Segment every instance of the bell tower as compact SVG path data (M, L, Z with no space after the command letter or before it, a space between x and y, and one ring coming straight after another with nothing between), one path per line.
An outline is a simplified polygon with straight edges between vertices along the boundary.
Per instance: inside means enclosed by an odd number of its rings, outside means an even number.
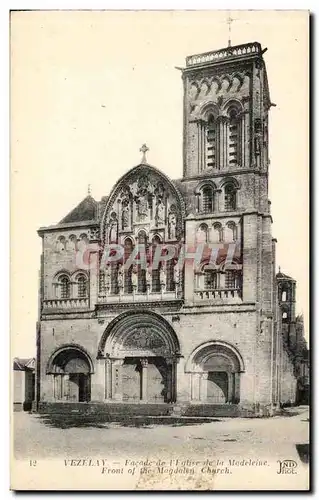
M271 106L266 71L263 54L267 49L262 50L261 46L257 41L197 55L186 57L186 66L183 70L184 94L184 178L243 172L251 170L268 173L268 111Z
M270 206L268 198L268 174L269 166L268 143L268 114L271 106L266 67L263 55L266 51L257 41L199 54L188 56L182 72L184 99L183 124L183 176L181 182L187 195L187 206L186 243L193 246L203 231L207 233L206 242L222 244L226 248L229 242L235 242L238 250L239 280L231 282L222 272L217 278L217 285L206 285L224 290L235 285L238 299L245 303L254 303L261 313L272 316L273 302L275 244L272 240ZM190 272L187 281L189 288L194 279ZM201 286L200 280L195 285L194 297ZM221 295L230 302L230 298L222 291Z
M281 317L282 323L293 323L296 319L295 315L296 295L296 281L292 278L281 272L279 267L279 271L276 276L277 280L278 292L278 301L281 312Z

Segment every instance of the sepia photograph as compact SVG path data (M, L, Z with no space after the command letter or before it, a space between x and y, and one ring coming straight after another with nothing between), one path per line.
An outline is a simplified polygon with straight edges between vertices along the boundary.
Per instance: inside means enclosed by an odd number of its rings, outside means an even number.
M10 356L11 404L11 490L233 491L308 491L310 462L309 241L309 12L305 10L179 10L165 11L32 10L10 12L11 349Z

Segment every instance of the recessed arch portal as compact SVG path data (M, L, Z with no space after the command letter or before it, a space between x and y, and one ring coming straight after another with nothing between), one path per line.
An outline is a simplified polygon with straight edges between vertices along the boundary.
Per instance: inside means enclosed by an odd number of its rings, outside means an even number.
M245 370L243 359L238 350L230 344L222 341L209 341L197 347L192 353L188 359L185 366L185 371L191 373L192 400L203 402L216 404L231 403L238 403L240 399L240 373Z
M128 311L120 315L110 323L103 334L99 346L98 357L107 359L109 373L106 390L107 398L132 402L173 402L176 397L176 364L180 356L180 345L174 329L163 317L152 311Z
M72 345L64 345L57 349L50 357L47 366L47 374L52 374L53 392L54 399L59 401L82 402L90 401L91 387L91 375L93 372L93 364L91 358L85 350L79 346L70 344Z

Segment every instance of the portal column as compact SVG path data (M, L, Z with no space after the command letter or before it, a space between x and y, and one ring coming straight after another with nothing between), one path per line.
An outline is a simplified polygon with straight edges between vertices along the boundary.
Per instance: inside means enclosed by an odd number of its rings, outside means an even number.
M233 374L234 378L234 387L233 402L234 404L238 404L240 401L240 374L241 373L237 372Z
M143 358L139 361L141 362L142 370L142 401L145 402L146 402L148 398L147 387L147 374L148 360L147 358Z
M231 372L229 372L228 374L227 372L228 380L228 385L227 403L232 403L234 394L233 395L234 380L234 376L235 374Z
M112 398L112 363L110 359L106 357L105 362L105 399L109 400L110 399Z
M112 368L112 398L119 401L122 401L123 397L122 371L122 366L124 362L124 359L118 359L113 361Z
M178 360L174 359L172 361L172 365L171 384L171 400L172 402L176 402L177 398L177 361Z
M172 379L173 369L173 362L172 358L166 358L167 372L167 387L166 402L170 403L171 401L172 403L172 394L173 392L172 387L173 383Z

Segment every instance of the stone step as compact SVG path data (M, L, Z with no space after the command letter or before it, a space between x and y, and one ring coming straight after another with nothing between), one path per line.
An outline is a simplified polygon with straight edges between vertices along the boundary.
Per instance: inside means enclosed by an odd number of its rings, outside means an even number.
M171 415L174 416L181 416L185 414L189 405L189 403L181 403L179 404L175 404L172 406Z
M145 403L143 404L111 403L70 403L66 402L56 403L47 403L41 402L38 408L39 413L74 414L80 414L89 415L91 414L111 416L115 415L132 416L140 415L153 416L169 415L171 410L172 406L168 404L149 404Z
M162 403L163 404L134 403L130 404L126 403L71 403L64 402L58 403L45 403L41 402L38 407L38 413L61 414L78 416L81 415L95 415L110 418L129 418L139 416L151 417L161 416L184 417L225 417L248 416L242 411L238 405L232 404L201 404L181 403L170 404Z
M238 405L232 404L198 404L194 405L189 405L184 415L186 416L209 417L213 416L224 417L235 417L240 416L240 409Z

